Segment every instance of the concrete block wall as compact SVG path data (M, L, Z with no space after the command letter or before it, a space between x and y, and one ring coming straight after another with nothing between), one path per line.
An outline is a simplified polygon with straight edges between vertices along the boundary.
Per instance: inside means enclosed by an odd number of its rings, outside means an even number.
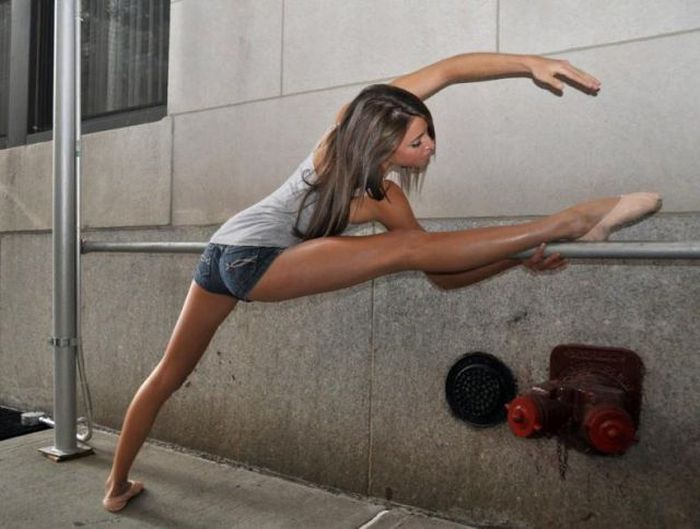
M240 304L186 384L164 407L151 436L330 486L439 511L458 520L507 527L697 527L700 511L696 504L698 452L698 333L694 321L700 312L697 263L577 262L561 273L536 277L519 270L461 291L436 291L417 273L400 274L346 290L279 304ZM698 64L700 57L700 9L690 2L543 2L451 0L432 5L412 1L210 0L205 11L195 0L178 0L171 3L168 116L159 122L85 135L83 150L83 221L87 238L105 240L206 240L220 222L272 191L308 153L340 107L368 83L385 81L440 58L466 51L538 53L567 59L602 80L601 94L593 98L568 87L560 98L521 78L451 87L428 101L437 126L438 152L421 195L411 197L417 214L428 230L447 230L522 220L522 216L549 213L579 199L649 188L665 194L664 214L618 235L628 239L697 240L700 226ZM442 392L450 365L466 351L485 349L509 363L522 387L545 378L549 350L568 341L628 347L640 353L647 367L640 443L623 458L594 458L570 452L567 480L560 480L554 442L516 440L504 426L476 431L450 417ZM0 150L0 404L51 411L53 354L45 342L51 328L51 143ZM97 422L118 429L132 395L160 358L184 297L197 256L91 254L84 257L83 339Z

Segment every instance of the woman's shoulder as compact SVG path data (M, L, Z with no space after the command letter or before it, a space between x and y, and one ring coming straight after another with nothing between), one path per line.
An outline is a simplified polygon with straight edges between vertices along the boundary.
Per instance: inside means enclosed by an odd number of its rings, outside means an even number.
M290 175L282 187L290 187L294 189L305 189L309 183L312 183L315 179L316 174L314 158L315 158L315 151L311 151L301 162Z

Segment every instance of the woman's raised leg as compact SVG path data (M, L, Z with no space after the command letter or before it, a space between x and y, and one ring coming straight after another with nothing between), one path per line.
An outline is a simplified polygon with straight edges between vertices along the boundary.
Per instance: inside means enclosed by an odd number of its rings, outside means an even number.
M127 411L117 444L111 472L105 484L105 496L103 503L106 509L113 511L120 510L132 496L140 492L142 484L128 481L128 473L138 452L151 429L157 414L163 404L183 383L201 358L216 330L236 305L236 300L232 297L210 293L192 282L181 312L163 357L136 393Z
M407 270L418 270L426 272L458 272L480 267L543 243L555 240L575 239L587 233L619 203L620 197L610 197L577 205L545 218L519 225L483 228L450 232L428 232L417 230L397 230L378 235L347 237L329 237L307 241L283 252L271 265L250 293L249 298L256 301L279 301L348 287L387 274Z

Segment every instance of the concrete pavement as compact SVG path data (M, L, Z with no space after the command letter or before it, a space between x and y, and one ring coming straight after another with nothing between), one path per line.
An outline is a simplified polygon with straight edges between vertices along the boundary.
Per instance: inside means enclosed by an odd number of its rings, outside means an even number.
M111 432L95 430L88 444L94 448L96 454L66 462L56 463L43 456L37 449L54 445L54 430L46 430L0 442L0 527L4 529L118 528L288 529L464 529L468 526L370 500L331 492L240 467L220 463L147 442L135 463L131 478L144 481L146 490L119 513L109 513L101 507L104 481L109 471L117 437Z

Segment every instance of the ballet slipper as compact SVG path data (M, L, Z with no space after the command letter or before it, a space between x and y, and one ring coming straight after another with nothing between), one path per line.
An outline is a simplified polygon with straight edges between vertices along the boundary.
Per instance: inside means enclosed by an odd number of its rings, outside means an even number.
M141 493L144 489L144 486L142 482L128 480L129 486L126 492L120 495L112 497L105 497L102 502L104 507L107 511L114 512L119 511L125 507L130 499Z
M624 225L629 224L655 212L661 207L662 201L661 197L658 193L640 192L627 194L621 196L617 204L587 233L578 239L580 241L605 241L609 237L610 233L623 227Z

